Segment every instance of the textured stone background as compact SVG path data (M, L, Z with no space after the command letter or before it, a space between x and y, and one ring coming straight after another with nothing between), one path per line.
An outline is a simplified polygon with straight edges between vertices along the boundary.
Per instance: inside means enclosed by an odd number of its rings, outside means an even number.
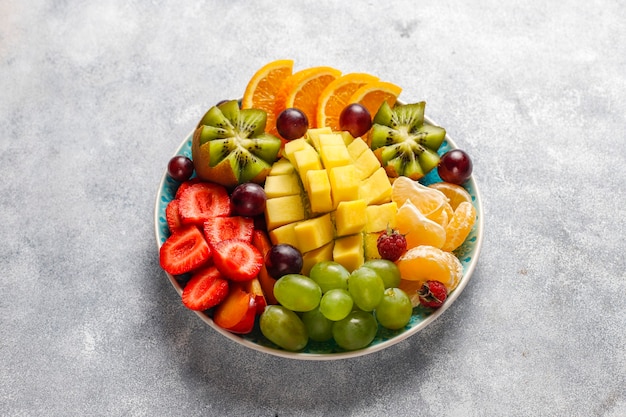
M0 8L0 414L10 416L52 415L327 416L626 416L626 226L626 194L626 3L620 0L505 3L500 1L299 2L201 0L186 6L173 0L85 2L2 0ZM154 197L167 160L204 111L221 98L240 97L251 74L267 61L293 57L297 68L327 64L346 72L370 72L402 86L404 100L427 100L427 114L446 128L458 144L472 154L484 206L485 240L477 270L461 297L439 320L413 337L381 352L356 359L323 363L286 360L243 348L213 331L184 307L159 267L153 228Z

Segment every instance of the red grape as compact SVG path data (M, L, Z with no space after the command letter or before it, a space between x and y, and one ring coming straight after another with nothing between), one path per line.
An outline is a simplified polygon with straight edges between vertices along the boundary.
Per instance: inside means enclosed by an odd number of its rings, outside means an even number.
M183 182L189 179L192 175L194 170L194 166L192 160L182 155L177 155L170 159L168 166L168 173L170 177L179 182Z
M280 135L287 140L292 140L300 138L304 136L308 129L308 118L302 111L296 108L287 108L278 115L276 122L276 127Z
M341 113L339 121L341 130L347 131L355 138L365 135L370 129L372 125L372 120L371 115L365 107L358 103L354 103L345 107Z
M287 274L298 274L301 272L303 265L303 258L301 252L296 248L288 244L276 244L268 252L265 259L265 266L270 276L277 279Z
M473 168L472 160L467 153L459 149L455 149L447 152L441 157L438 167L438 174L446 182L457 184L461 184L467 180L471 176Z
M233 210L235 214L248 217L253 217L264 212L267 197L263 188L263 187L255 183L245 183L237 186L233 191L231 195L231 202Z

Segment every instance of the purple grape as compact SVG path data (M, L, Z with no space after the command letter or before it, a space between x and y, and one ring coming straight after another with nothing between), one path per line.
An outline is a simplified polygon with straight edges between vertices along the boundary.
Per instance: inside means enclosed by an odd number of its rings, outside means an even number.
M233 191L231 195L231 204L235 214L248 217L254 217L264 212L267 198L263 187L255 183L245 183L237 186Z
M370 129L372 125L372 120L370 112L363 106L357 103L353 103L345 107L341 113L339 121L341 130L347 131L355 138L365 135Z
M292 140L300 138L304 136L308 129L308 118L301 110L294 108L287 108L278 115L276 122L276 127L280 136L287 140Z
M194 171L194 166L192 160L182 155L177 155L170 159L168 166L168 173L171 178L178 182L183 182L188 180L192 175Z
M438 175L446 182L457 184L461 184L467 180L471 176L473 168L473 164L471 159L467 153L459 149L455 149L447 152L441 157L438 167Z
M276 244L268 252L265 259L265 266L270 276L277 279L287 274L298 274L301 272L303 265L303 258L301 252L296 248L288 244Z

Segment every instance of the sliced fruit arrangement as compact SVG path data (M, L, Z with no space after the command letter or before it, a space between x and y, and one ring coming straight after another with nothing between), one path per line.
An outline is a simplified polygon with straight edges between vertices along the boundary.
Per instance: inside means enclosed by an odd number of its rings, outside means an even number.
M367 347L380 329L403 329L411 319L414 308L438 309L463 278L463 266L454 251L464 243L477 221L472 198L462 185L472 174L470 155L458 149L439 155L447 131L425 121L425 102L397 104L401 88L364 72L343 74L337 69L321 66L294 71L292 60L276 60L260 68L248 82L241 102L230 99L210 108L201 119L192 137L192 159L177 155L168 164L168 174L180 185L164 211L170 235L160 248L160 267L183 283L182 302L188 309L206 312L216 325L235 333L250 333L257 323L262 335L281 349L299 351L309 343L333 340L341 349L352 350ZM435 169L444 181L425 186L419 180Z

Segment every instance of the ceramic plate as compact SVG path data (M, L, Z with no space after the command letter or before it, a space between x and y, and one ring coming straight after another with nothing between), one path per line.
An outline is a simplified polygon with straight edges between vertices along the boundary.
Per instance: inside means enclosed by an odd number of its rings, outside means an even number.
M423 329L443 314L446 309L451 307L468 283L476 265L482 242L483 214L481 201L478 188L473 177L463 184L472 197L477 214L476 224L463 245L454 252L460 260L464 269L464 275L457 288L451 293L442 307L434 311L419 307L414 308L411 320L405 328L393 331L381 327L374 341L366 348L354 351L346 351L337 346L333 341L320 343L311 341L303 351L291 352L280 349L263 336L258 327L258 321L252 333L245 335L233 334L215 325L210 317L202 312L194 312L215 331L234 342L258 351L282 357L305 360L331 360L355 357L379 351L404 340ZM162 177L156 198L155 209L155 228L157 247L161 246L169 235L165 214L166 207L176 193L178 183L171 179L165 171ZM191 158L192 131L183 141L173 155L184 155ZM440 155L457 146L447 134L445 139L439 150ZM435 169L420 181L425 185L441 181ZM183 292L181 284L173 275L166 274L170 282L179 295ZM425 118L428 123L435 124L431 119Z

